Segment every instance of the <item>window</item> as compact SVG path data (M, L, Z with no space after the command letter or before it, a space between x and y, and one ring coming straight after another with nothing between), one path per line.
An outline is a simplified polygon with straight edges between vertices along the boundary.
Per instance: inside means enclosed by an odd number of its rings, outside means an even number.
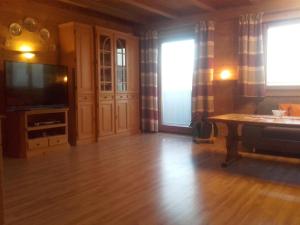
M267 86L271 87L286 86L300 86L300 22L297 23L280 25L278 25L269 27L267 31Z
M162 125L177 127L187 127L190 125L191 117L191 105L192 83L194 60L194 42L193 38L188 40L185 40L162 43L161 48L161 111Z

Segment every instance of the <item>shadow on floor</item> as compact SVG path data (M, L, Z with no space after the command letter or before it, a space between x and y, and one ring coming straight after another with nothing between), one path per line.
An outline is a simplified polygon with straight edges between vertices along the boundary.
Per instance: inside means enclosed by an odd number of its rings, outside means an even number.
M231 174L235 176L245 176L254 179L258 179L270 182L274 182L283 184L288 185L296 186L300 186L300 160L295 158L296 159L288 158L262 155L253 153L241 153L242 158L238 161L226 168L222 168L221 165L225 158L225 152L210 150L204 150L200 151L195 151L192 157L193 164L196 170L213 170L218 172L223 173Z

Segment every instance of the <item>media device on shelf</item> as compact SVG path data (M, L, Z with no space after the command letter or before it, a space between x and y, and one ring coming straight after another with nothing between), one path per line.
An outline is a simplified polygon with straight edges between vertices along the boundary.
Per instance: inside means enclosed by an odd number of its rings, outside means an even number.
M51 121L47 121L39 122L34 122L33 125L34 126L36 127L46 125L50 125L57 124L61 123L61 121L55 120Z
M39 64L9 61L5 61L6 107L6 111L28 110L38 108L53 108L68 107L68 86L67 67L59 65Z

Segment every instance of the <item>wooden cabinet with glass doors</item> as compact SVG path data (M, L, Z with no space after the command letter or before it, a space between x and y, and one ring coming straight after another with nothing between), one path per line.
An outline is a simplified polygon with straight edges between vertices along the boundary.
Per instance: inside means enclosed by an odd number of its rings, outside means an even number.
M101 133L101 136L106 136L114 134L115 121L114 110L114 52L114 34L107 30L100 30L98 27L96 30L96 45L97 71L97 89L99 98L98 99L98 108L97 112L98 124L98 137Z
M128 89L135 85L130 85L130 82L135 83L139 83L138 50L138 39L131 35L125 34L112 30L97 27L96 30L97 74L98 104L97 110L98 126L98 139L105 137L112 136L116 134L129 133L137 132L140 128L135 124L139 124L139 111L139 104L128 104L131 102L139 102L139 87ZM132 118L135 118L136 122L132 122ZM134 116L130 114L131 112L136 114ZM135 96L134 100L131 96ZM130 125L134 123L134 127Z
M104 33L99 36L98 42L99 40L98 46L99 50L98 51L98 56L100 67L99 66L100 72L100 91L103 92L113 92L113 34L109 33Z
M127 92L127 69L126 65L127 57L126 52L127 54L126 45L126 39L124 38L116 37L116 41L115 39L116 45L116 88L117 92Z
M94 30L92 25L73 22L63 24L59 25L60 58L60 63L69 67L68 77L69 89L68 87L69 95L69 140L72 145L90 143L96 141L95 111L95 97L96 99L95 90L95 70L94 72L95 64L94 59L95 54L94 37Z

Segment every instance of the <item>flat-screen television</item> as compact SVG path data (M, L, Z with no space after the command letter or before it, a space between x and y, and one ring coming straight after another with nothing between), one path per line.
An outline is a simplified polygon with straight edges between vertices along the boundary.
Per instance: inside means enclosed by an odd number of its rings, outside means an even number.
M8 111L19 110L26 110L34 108L53 107L66 107L68 104L68 83L67 70L66 66L42 64L36 64L20 62L7 61L5 62L6 104L6 108Z

